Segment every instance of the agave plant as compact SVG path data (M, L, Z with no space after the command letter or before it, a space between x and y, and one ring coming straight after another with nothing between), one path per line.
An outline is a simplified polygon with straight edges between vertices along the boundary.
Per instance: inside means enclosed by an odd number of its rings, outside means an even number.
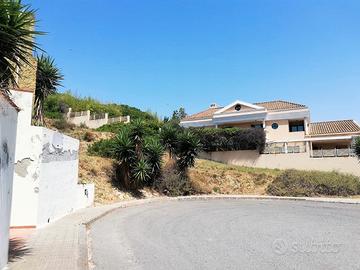
M10 86L18 86L17 79L21 73L21 67L24 65L32 66L29 60L32 55L33 50L37 49L41 50L34 40L35 36L43 34L43 32L37 31L34 30L35 19L35 11L28 5L22 4L21 0L0 0L0 88L2 92L8 95Z
M150 166L151 170L151 175L152 181L156 179L160 176L161 172L162 159L164 152L164 148L160 143L158 139L156 138L150 137L152 138L148 138L145 142L145 145L143 150L145 154L146 159Z
M60 83L64 78L61 72L54 63L54 59L48 56L41 55L37 57L38 67L37 65L36 87L35 91L34 112L34 118L35 124L39 125L43 125L44 121L43 114L44 108L43 108L45 100L48 96L57 92L57 87L62 85Z
M189 131L185 131L180 134L178 138L178 142L176 150L177 162L177 166L180 172L185 173L189 167L193 167L195 165L195 161L199 151L200 151L201 146L200 141L197 136L196 136L192 133Z

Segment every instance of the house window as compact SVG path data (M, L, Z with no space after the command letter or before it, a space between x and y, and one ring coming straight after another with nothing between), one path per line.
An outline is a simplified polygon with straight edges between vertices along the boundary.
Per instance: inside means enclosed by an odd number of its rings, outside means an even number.
M238 103L235 107L236 112L237 111L240 111L241 109L241 105L239 104Z
M272 129L278 129L279 126L278 123L274 123L271 125Z
M253 124L252 123L251 128L263 128L263 125L261 124Z
M289 132L303 132L305 130L304 125L304 121L296 121L294 122L289 122Z

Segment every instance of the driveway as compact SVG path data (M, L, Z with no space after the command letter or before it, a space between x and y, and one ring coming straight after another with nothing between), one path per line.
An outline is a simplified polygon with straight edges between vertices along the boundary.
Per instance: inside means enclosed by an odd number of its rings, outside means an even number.
M207 201L166 201L116 210L93 223L90 229L90 243L91 261L95 269L144 269L148 270L157 269L262 269L360 269L360 206L332 203L293 201L259 200L209 200Z

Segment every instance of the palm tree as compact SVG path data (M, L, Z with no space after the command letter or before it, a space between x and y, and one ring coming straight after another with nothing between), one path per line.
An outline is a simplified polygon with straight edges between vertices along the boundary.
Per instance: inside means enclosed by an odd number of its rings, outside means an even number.
M28 5L22 4L21 0L0 0L0 91L8 95L10 87L18 86L17 81L20 75L22 66L27 65L32 66L29 60L34 49L40 49L34 39L38 35L43 34L43 32L37 31L34 30L35 19L35 11Z
M57 92L57 87L62 85L60 83L64 78L61 72L54 63L54 59L49 56L42 55L37 57L38 66L37 64L36 83L35 96L34 107L34 116L35 124L40 125L44 125L43 112L43 107L45 99L50 95Z

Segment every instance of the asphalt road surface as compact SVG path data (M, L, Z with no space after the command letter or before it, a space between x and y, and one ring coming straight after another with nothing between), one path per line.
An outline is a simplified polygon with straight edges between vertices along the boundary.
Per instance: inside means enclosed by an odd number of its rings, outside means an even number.
M351 269L360 270L360 206L341 204L313 202L258 200L211 200L207 201L176 201L160 202L116 210L93 224L90 231L92 261L96 269L116 270L121 269L172 270L185 269L259 269L263 270L274 269L327 269Z

